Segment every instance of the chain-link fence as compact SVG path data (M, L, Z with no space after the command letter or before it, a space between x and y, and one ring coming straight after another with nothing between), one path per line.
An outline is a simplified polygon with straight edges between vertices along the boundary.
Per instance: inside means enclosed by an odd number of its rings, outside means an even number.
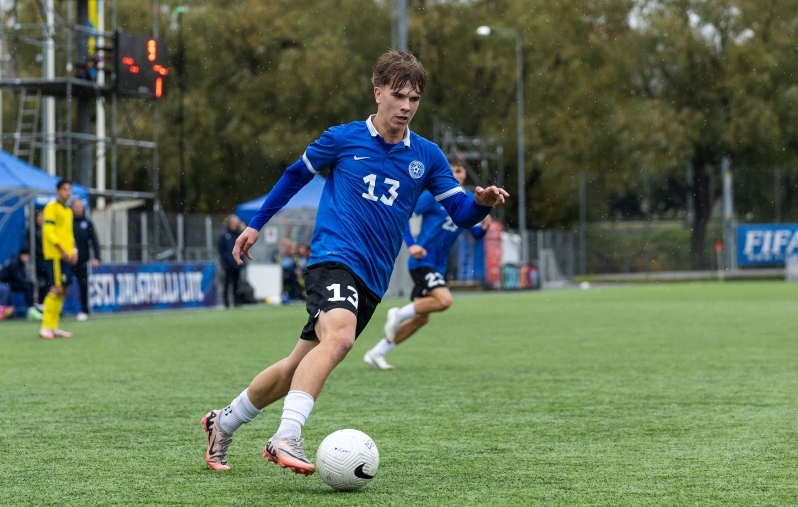
M619 221L587 224L583 240L578 231L541 230L527 232L528 264L521 261L520 236L513 231L502 231L502 286L556 285L572 280L575 276L587 274L637 273L669 271L686 271L692 269L691 244L691 231L688 225L680 221L642 222ZM225 231L223 215L160 213L133 209L94 212L93 216L102 248L104 260L117 263L165 261L219 261L218 238ZM304 209L281 213L274 217L261 232L260 240L251 251L256 263L278 263L281 243L286 237L294 244L309 244L315 224L315 210ZM453 286L486 286L485 249L468 234L462 234L452 249L447 276ZM722 237L722 224L720 220L709 223L706 235L706 269L717 269L716 256L712 255L715 239ZM538 283L513 283L516 277L538 276Z
M571 280L576 276L589 274L644 273L692 270L691 228L682 221L661 221L655 222L619 221L587 224L583 241L578 231L546 230L528 231L527 238L528 263L534 271L528 276L537 276L542 285L557 286ZM485 284L484 254L469 235L463 234L455 244L451 254L447 276L454 286L476 286ZM510 288L525 287L523 282L514 283L516 277L524 277L519 235L513 230L503 232L502 248L504 252L501 263L501 287ZM716 240L723 237L722 220L713 220L707 225L704 264L706 270L717 270L718 260L714 248Z
M583 268L577 268L577 274L644 273L648 272L687 271L692 269L691 238L691 228L681 221L662 221L660 222L611 222L593 223L586 225ZM723 237L722 221L716 219L708 225L706 235L705 256L705 269L717 270L717 257L713 254L715 240Z
M162 261L219 261L218 245L219 236L225 232L224 215L210 215L166 213L138 210L94 211L93 217L105 260L118 263ZM260 239L251 252L257 263L275 262L282 240L287 238L294 244L304 243L309 245L315 223L315 210L302 209L280 212L261 230Z
M105 261L119 263L161 261L216 261L218 257L216 245L219 236L224 230L224 216L191 214L161 213L139 210L105 210L92 213Z

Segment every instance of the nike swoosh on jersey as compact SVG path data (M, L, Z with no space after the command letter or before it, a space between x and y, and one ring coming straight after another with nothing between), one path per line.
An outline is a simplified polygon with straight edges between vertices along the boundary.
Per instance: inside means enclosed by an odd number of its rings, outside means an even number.
M372 158L367 156L359 157L355 155L354 158L354 160L358 161L360 160Z

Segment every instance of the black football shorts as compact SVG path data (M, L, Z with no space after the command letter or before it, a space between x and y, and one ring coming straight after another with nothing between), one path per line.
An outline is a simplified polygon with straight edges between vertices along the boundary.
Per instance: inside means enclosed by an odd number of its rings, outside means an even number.
M322 311L328 311L335 308L345 308L357 316L356 339L365 328L381 300L369 290L361 280L345 265L335 262L325 262L309 266L306 270L304 276L307 297L306 306L309 316L308 321L301 333L301 338L305 340L318 340L315 330L316 319Z
M412 301L418 298L425 297L433 290L437 288L443 288L447 287L444 277L433 268L425 267L421 267L409 271L414 282L414 287L411 294L410 300Z

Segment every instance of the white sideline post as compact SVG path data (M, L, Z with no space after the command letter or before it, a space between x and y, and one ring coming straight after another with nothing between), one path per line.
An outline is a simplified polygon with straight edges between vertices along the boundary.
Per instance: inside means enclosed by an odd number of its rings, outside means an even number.
M205 221L205 225L206 245L208 260L213 259L213 251L212 228L212 221L210 216L206 214Z
M786 281L790 281L794 282L798 281L798 255L792 255L786 258L785 265L785 277Z
M183 261L184 239L184 215L181 213L177 215L177 261Z
M141 258L142 262L148 262L148 218L145 210L140 216L141 240Z

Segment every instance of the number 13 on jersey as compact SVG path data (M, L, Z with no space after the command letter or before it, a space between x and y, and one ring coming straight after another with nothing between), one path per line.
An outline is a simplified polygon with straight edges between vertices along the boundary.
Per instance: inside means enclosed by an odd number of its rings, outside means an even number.
M378 199L386 205L391 206L398 196L397 190L400 185L399 181L389 178L385 178L384 183L391 186L388 190L390 197L383 195ZM362 197L371 201L377 201L378 197L374 194L377 176L375 174L371 174L364 177L363 181L368 184L368 191L363 193L362 192Z

